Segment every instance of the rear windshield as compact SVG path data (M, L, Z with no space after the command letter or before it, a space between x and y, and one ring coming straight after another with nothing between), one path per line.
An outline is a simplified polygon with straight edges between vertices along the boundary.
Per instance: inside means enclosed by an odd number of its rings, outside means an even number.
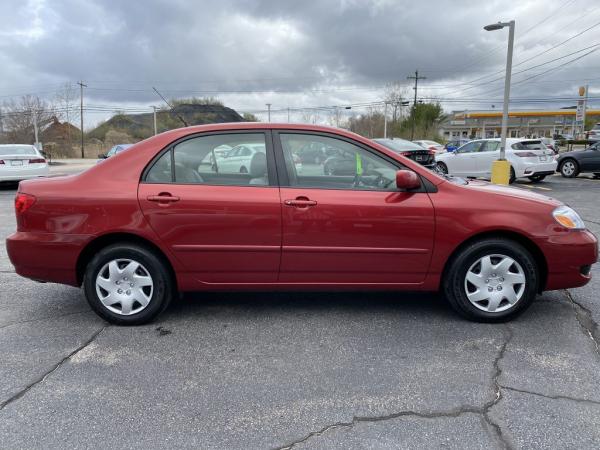
M518 142L512 145L512 148L516 150L546 150L547 148L540 140L536 140L534 141L526 141Z
M424 148L412 142L403 140L395 139L375 139L375 141L384 146L394 151L420 150L423 150Z
M37 153L34 147L30 146L0 146L0 155L36 155Z

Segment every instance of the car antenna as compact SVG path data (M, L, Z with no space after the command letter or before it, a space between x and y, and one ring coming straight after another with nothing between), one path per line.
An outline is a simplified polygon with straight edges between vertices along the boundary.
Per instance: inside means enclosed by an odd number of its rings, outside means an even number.
M188 127L189 126L187 122L184 120L182 116L177 113L178 112L173 111L173 107L158 90L154 87L153 88L153 89L169 107L171 110L171 112L175 114L184 125L184 126Z

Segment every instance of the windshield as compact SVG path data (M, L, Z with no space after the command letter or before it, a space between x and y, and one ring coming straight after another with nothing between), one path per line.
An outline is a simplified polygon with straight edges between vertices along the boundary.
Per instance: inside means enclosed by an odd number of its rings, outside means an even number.
M374 139L374 141L392 150L397 152L413 150L422 150L424 148L412 142L400 139Z
M17 146L0 146L0 155L37 155L36 149L32 146L24 145L19 145Z

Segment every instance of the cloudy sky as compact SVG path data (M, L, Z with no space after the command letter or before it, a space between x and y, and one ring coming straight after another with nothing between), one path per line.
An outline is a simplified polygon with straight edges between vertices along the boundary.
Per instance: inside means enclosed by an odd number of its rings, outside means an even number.
M113 110L144 111L162 102L151 88L155 87L167 97L213 96L240 112L252 112L266 120L265 103L272 103L273 121L286 121L289 106L292 120L301 120L309 112L319 111L320 120L328 120L329 110L300 110L313 107L354 106L344 114L360 114L371 104L383 101L386 85L397 82L405 87L406 96L414 95L407 78L417 69L427 79L420 81L419 98L440 100L446 110L501 108L508 30L485 32L482 26L501 20L517 20L512 95L514 109L562 107L572 105L579 85L590 84L591 106L600 107L600 59L600 3L596 0L439 0L435 1L375 0L229 0L209 1L157 0L132 1L102 0L1 0L0 12L3 22L0 32L0 103L27 93L50 99L67 83L85 82L86 123L88 127L111 115Z

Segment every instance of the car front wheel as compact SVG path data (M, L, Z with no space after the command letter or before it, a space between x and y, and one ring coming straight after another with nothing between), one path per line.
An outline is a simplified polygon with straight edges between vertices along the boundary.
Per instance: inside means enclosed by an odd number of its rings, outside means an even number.
M565 159L561 164L560 168L560 172L562 176L568 178L572 178L576 177L579 173L579 167L577 162L573 159Z
M140 325L151 321L167 307L173 296L173 282L164 262L153 252L141 246L123 243L109 246L98 252L92 259L87 266L83 282L86 298L92 309L100 316L111 323L119 325Z
M453 308L461 315L473 321L486 322L499 322L509 320L525 310L534 301L538 287L538 269L535 260L526 248L514 241L501 238L479 240L462 249L450 262L443 281L444 294Z

